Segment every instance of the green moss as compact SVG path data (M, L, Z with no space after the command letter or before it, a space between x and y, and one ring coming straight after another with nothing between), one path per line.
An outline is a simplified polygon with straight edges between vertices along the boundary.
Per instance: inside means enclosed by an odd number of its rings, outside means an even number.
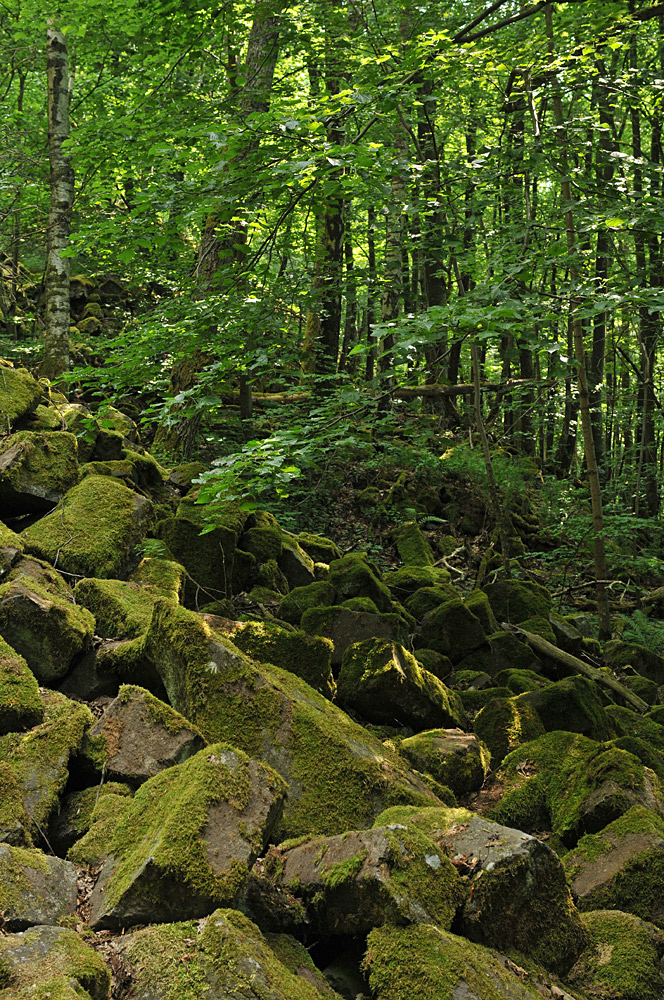
M639 674L660 684L664 683L664 658L645 646L634 643L626 643L619 640L614 640L604 645L604 653L610 664L616 670L624 670L629 666L633 667Z
M39 384L26 369L7 367L3 365L0 380L0 425L3 434L9 433L14 422L20 418L34 411L41 400L41 388Z
M95 476L89 476L66 494L61 507L24 531L22 535L26 550L53 563L58 557L58 566L69 573L106 578L119 578L125 575L134 558L134 547L144 536L151 523L152 509L149 501L127 489L122 483L110 478Z
M404 566L402 568L384 573L383 581L400 600L423 587L430 587L450 582L450 573L446 569L430 566Z
M400 557L405 564L419 566L433 566L435 559L430 546L416 522L411 521L399 525L392 530L392 537L396 545Z
M435 729L416 734L400 742L400 750L418 770L428 772L435 780L448 787L458 796L464 795L481 787L488 773L491 760L490 750L480 741L463 752L454 744L454 740L445 730Z
M27 512L45 513L79 480L76 438L71 433L60 431L20 431L3 442L3 460L0 469L0 498L4 510L9 514L18 515Z
M480 997L484 1000L503 1000L507 996L523 1000L540 998L536 989L520 981L507 969L494 952L429 924L420 924L407 927L380 927L373 930L368 936L364 967L374 1000L454 1000L463 996Z
M32 846L31 829L31 821L25 806L23 788L19 777L11 764L4 760L0 759L0 828L5 842L19 845ZM0 743L0 758L2 753L2 747Z
M448 681L453 678L455 673L453 664L449 658L433 650L425 649L417 649L415 655L417 660L422 666L425 669L444 682Z
M404 601L407 611L414 616L416 620L421 621L425 615L439 607L446 602L459 597L450 583L439 583L433 586L421 587Z
M660 726L664 726L664 705L657 705L644 717L648 720L655 723Z
M530 632L543 638L552 644L557 646L556 636L549 620L548 616L540 616L542 615L524 619L519 625L526 631Z
M147 557L142 559L137 567L130 576L130 581L140 585L151 595L164 597L177 603L181 597L184 585L185 575L184 567L180 563L161 558Z
M506 687L486 687L488 688L460 690L458 693L466 712L472 717L476 716L479 711L496 699L512 699L512 693L510 689Z
M499 622L506 622L519 623L534 617L543 617L547 620L550 611L552 602L550 593L543 587L534 583L512 580L501 580L483 588L487 594L494 614Z
M497 767L509 753L521 745L535 739L545 731L536 711L531 706L517 698L495 698L483 707L474 720L474 732L483 741L490 751L493 768Z
M379 574L375 566L362 553L352 553L330 563L330 567L327 583L334 589L337 603L352 597L368 597L372 599L380 611L388 613L391 609L391 596L387 587L380 581Z
M331 658L333 647L331 640L318 636L310 636L301 631L290 631L272 622L249 622L233 630L231 638L235 646L259 662L272 663L299 676L329 699L336 693L336 686L331 667Z
M563 730L582 733L598 741L608 740L615 735L615 729L608 712L604 709L599 689L595 683L587 678L576 675L523 694L517 699L519 706L528 705L536 712L546 731Z
M257 586L268 589L274 593L279 601L281 599L281 595L289 593L289 586L286 577L277 563L276 559L271 559L257 567Z
M481 590L475 589L465 597L463 602L466 608L473 613L475 617L479 619L486 634L490 635L498 631L499 626L490 605L487 595Z
M366 612L376 614L380 613L374 601L367 597L354 597L343 601L340 606L348 608L355 611Z
M94 616L96 623L96 634L104 638L135 638L146 630L151 619L152 603L144 588L135 583L116 580L85 578L77 583L73 593L78 604L88 609Z
M243 549L254 555L259 564L278 559L282 552L282 531L277 527L257 527L251 528L243 534L241 542Z
M315 563L320 562L320 563L329 564L333 561L341 558L342 554L337 545L331 540L325 537L307 532L302 532L297 535L297 540L300 545Z
M7 854L0 855L0 912L10 912L15 910L33 890L33 885L26 868L46 875L48 871L45 855L39 850L7 846Z
M606 708L606 714L611 720L618 736L635 737L643 740L659 751L664 753L664 728L654 720L652 711L646 718L623 706L611 705Z
M110 850L115 833L129 808L130 796L123 790L126 786L115 787L115 783L110 783L99 788L85 790L86 795L83 805L81 821L83 826L87 822L87 827L82 835L67 852L67 859L75 864L97 866L106 858ZM93 799L91 795L92 791L96 792Z
M548 679L537 673L531 670L525 669L518 669L508 668L495 675L493 679L496 684L507 687L516 695L532 691L539 690L551 683Z
M11 974L11 982L7 989L0 989L0 1000L99 1000L105 1000L110 990L110 973L102 957L86 944L76 932L68 928L37 927L30 928L19 935L8 935L0 940L0 960ZM12 953L16 947L18 961L14 961Z
M481 623L464 605L460 599L447 600L439 607L425 615L417 645L435 650L449 657L453 663L457 663L469 655L488 646L485 633Z
M664 942L661 936L657 935L651 925L644 924L630 914L599 911L584 915L583 920L591 938L592 945L582 956L569 977L572 987L579 989L591 1000L604 1000L608 998L619 998L623 1000L660 1000L664 986L660 958Z
M41 702L37 680L29 669L24 659L20 656L0 637L0 734L12 731L20 731L38 724L43 720L43 707Z
M317 581L306 586L293 588L288 595L282 599L277 612L278 618L293 625L299 625L304 612L310 608L330 606L334 603L334 590L327 581Z

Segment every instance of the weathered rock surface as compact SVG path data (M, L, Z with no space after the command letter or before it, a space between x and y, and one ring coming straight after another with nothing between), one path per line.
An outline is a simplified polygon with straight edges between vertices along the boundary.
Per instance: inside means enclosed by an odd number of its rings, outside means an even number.
M2 974L0 981L0 1000L32 1000L32 998L60 1000L108 1000L110 985L110 973L102 957L86 944L76 932L67 928L43 925L30 928L25 931L0 937L0 967Z
M51 510L78 481L79 475L77 452L77 440L73 434L61 431L20 431L3 441L0 451L0 507L6 516L13 517L28 513L45 513Z
M95 820L103 811L103 802L110 797L130 798L133 792L128 785L110 781L102 784L98 782L94 786L66 794L61 801L57 814L52 818L48 832L48 840L55 852L61 856L65 856L71 847L87 833Z
M609 997L616 1000L660 1000L664 993L664 934L659 929L629 913L599 910L584 915L583 920L591 939L591 943L569 974L569 981L573 989L579 989L588 1000L605 1000Z
M37 407L41 399L42 391L39 384L26 369L3 366L0 381L0 432L4 435L10 432L13 424L21 418L33 412Z
M362 610L356 610L338 605L323 607L313 607L302 613L301 626L305 632L329 638L333 644L332 665L339 666L348 647L355 643L374 638L403 643L407 641L407 629L401 617L396 614L378 614Z
M476 734L468 734L456 729L434 729L422 732L401 741L400 750L417 770L424 771L449 788L459 797L481 789L488 772L490 763L490 753Z
M466 895L457 871L440 849L419 830L396 823L369 830L344 833L335 837L311 839L295 846L271 849L266 865L277 887L282 886L304 905L307 924L314 933L333 935L365 934L374 927L386 923L400 924L414 922L434 923L449 929L456 911Z
M0 736L10 732L21 732L42 722L44 712L36 679L23 658L17 653L0 637Z
M420 633L417 639L416 645L432 649L450 658L456 664L471 654L488 646L486 636L480 620L457 598L445 602L424 616Z
M102 716L90 730L86 739L85 754L96 759L99 768L111 779L137 786L165 769L181 763L204 748L205 740L196 727L169 706L144 689L129 685L122 685L116 698L105 708Z
M77 868L72 864L59 858L45 855L40 851L12 847L6 844L0 844L0 911L2 915L3 929L7 931L21 931L30 926L45 924L57 924L60 918L74 913L77 901Z
M248 876L250 868L264 846L281 812L286 788L280 776L265 765L249 759L245 754L225 744L214 744L183 763L163 771L140 786L108 844L108 856L91 897L90 925L95 929L128 927L138 923L163 922L178 918L202 917L219 905L234 903Z

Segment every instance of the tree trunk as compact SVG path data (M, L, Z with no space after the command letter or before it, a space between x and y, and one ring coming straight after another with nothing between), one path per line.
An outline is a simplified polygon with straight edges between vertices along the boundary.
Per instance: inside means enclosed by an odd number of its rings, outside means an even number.
M47 31L48 131L50 174L50 205L48 223L48 243L46 275L46 323L43 361L40 370L42 375L55 381L69 368L70 282L69 258L61 256L61 251L68 249L74 191L74 173L69 159L63 152L63 144L69 135L69 111L73 79L70 75L67 42L64 33L50 19Z

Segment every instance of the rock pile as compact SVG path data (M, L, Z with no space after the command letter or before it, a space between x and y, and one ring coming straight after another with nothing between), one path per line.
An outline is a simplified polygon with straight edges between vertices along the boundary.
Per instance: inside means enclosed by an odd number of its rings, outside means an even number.
M248 514L230 502L214 531L204 535L194 482L201 466L164 470L143 450L133 421L109 407L103 421L34 380L27 371L0 367L0 747L0 1000L56 997L60 1000L316 1000L531 1000L535 998L649 1000L664 997L664 725L664 661L648 650L613 642L604 653L630 688L600 684L610 673L580 676L573 665L603 653L585 621L556 616L547 590L529 582L502 579L466 595L456 591L415 524L402 524L394 536L403 566L385 575L362 553L342 554L330 540L306 533L291 535L267 512Z

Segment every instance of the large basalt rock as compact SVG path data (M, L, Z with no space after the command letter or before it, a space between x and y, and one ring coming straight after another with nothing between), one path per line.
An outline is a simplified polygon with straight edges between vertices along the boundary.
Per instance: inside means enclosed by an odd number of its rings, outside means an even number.
M87 755L96 758L98 768L112 779L137 786L167 768L183 762L205 748L205 740L196 727L169 706L144 689L130 685L122 685L117 696L105 709L102 716L89 731L84 749Z
M411 727L419 730L434 727L463 726L466 720L459 697L431 673L423 669L413 655L399 644L372 639L349 646L344 655L338 680L338 698L368 721Z
M487 647L487 639L481 623L475 615L467 609L460 599L451 599L424 616L420 634L415 645L434 650L450 658L456 664L472 653Z
M502 950L512 949L527 955L556 974L564 974L576 961L588 941L567 885L560 859L547 845L523 832L491 822L462 809L411 809L397 807L388 810L378 818L377 823L402 822L422 830L467 878L467 895L456 923L471 940Z
M316 934L341 935L365 934L374 927L386 923L435 923L448 929L465 895L459 875L442 851L418 830L397 823L363 831L351 832L328 838L315 838L290 847L272 849L267 860L276 885L282 886L302 902L310 929Z
M583 837L574 850L565 855L563 862L573 892L581 910L612 909L627 911L664 928L664 899L662 895L664 881L664 818L641 806L635 806L597 834Z
M27 850L0 843L0 908L4 931L21 931L30 926L42 924L57 924L60 918L74 914L77 902L77 882L78 870L74 865L60 858L48 856L37 850Z
M391 612L391 596L389 590L381 580L377 569L362 553L352 553L330 563L327 582L334 588L336 596L336 602L340 604L347 599L355 597L368 597L373 601L380 612Z
M0 507L7 516L17 516L27 513L41 514L50 511L78 481L79 475L77 452L77 441L74 435L63 431L44 432L21 431L4 440L0 449Z
M372 1000L479 1000L543 1000L535 984L519 978L522 973L514 963L486 948L432 925L421 924L404 927L385 926L374 929L368 936L364 965Z
M46 829L49 818L56 808L67 781L70 757L80 748L85 733L95 720L87 706L73 702L57 692L45 690L41 693L44 709L44 722L25 733L11 733L0 738L0 840L17 845L32 846L32 830Z
M153 509L150 500L130 490L120 482L110 477L89 476L67 493L57 511L52 512L25 530L21 535L27 551L51 563L56 563L65 572L89 577L124 578L139 563L134 548L145 536L153 520Z
M348 647L368 639L383 639L406 644L408 636L408 628L399 614L380 614L337 605L327 607L312 607L304 612L301 619L301 627L306 632L330 639L333 643L332 662L333 666L339 666Z
M487 748L475 734L465 733L459 729L432 729L402 740L399 746L400 750L417 770L426 772L441 784L450 788L456 796L464 796L481 788L488 773L491 757Z
M664 933L654 926L629 913L599 910L583 916L584 924L591 938L591 943L569 974L568 980L572 989L582 991L582 995L590 1000L658 1000L664 995Z
M110 973L103 958L74 931L63 927L40 925L21 932L0 937L0 968L2 975L0 982L0 1000L28 1000L32 998L58 1000L108 1000L110 988Z
M552 599L548 590L540 585L530 582L511 580L500 580L492 584L485 585L483 589L487 595L494 614L498 622L507 622L518 624L528 619L541 616L547 619L551 610Z
M289 784L289 795L278 830L280 836L329 835L370 825L374 817L389 801L426 802L436 798L424 782L409 770L401 758L300 679L272 665L256 665L196 615L163 601L157 602L144 649L160 673L171 704L197 726L210 742L225 740L274 766Z
M4 435L10 433L13 423L33 412L40 402L42 394L41 386L26 369L16 369L3 364L0 376L0 432Z
M48 831L48 841L58 856L66 856L71 847L85 836L95 821L94 816L98 821L101 813L107 812L102 805L109 797L130 798L133 793L129 785L106 780L102 785L98 780L94 786L68 793L61 799L58 812L52 819ZM81 772L77 770L77 779Z
M185 570L180 564L162 559L143 559L128 581L88 578L79 581L74 588L74 595L78 604L88 609L95 616L97 636L113 639L135 638L145 632L150 622L154 601L161 596L177 602L182 594L185 580Z
M37 560L25 558L19 561L0 587L0 634L25 661L38 680L47 684L64 677L74 662L91 647L95 630L95 620L89 612L75 604L71 591L58 572Z
M473 730L489 749L494 770L508 754L519 746L532 740L543 734L545 730L537 713L530 704L514 697L493 697L478 713L473 724Z
M432 549L416 522L403 522L392 530L392 537L400 557L405 565L426 566L433 566L435 559Z
M24 550L24 545L19 535L14 532L0 521L0 580L2 580L16 562Z
M39 694L39 689L37 681L24 659L15 652L4 640L0 637L0 736L10 732L20 732L39 724L43 718L43 707Z
M231 904L237 899L253 863L266 844L282 808L286 787L278 773L226 744L213 744L183 763L163 771L140 786L108 844L109 854L91 897L90 925L95 929L128 927L136 924L202 917L219 905Z
M186 977L200 1000L260 1000L341 1000L313 964L305 948L292 938L282 935L263 936L257 926L236 910L218 909L210 915L202 928L191 922L149 927L125 935L116 943L127 976L131 978L133 1000L173 1000L174 977L182 968L183 956L186 956Z

